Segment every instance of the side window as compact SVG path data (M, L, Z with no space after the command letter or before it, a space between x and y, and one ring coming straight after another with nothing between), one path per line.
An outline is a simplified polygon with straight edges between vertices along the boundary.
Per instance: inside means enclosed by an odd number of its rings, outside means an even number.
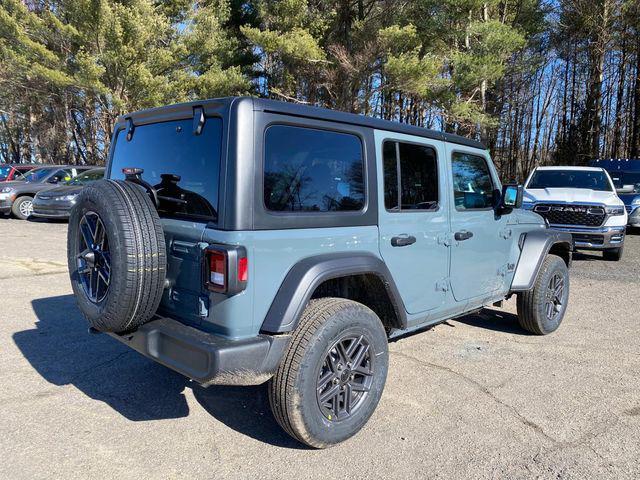
M66 181L71 179L72 175L70 171L66 170L59 170L53 175L49 178L47 182L50 183L58 183L62 181Z
M354 135L309 128L280 125L275 125L267 128L265 136L264 195L265 206L271 211L300 212L357 211L362 209L365 203L364 162L362 145L360 139Z
M465 153L455 152L452 156L452 164L454 196L456 210L484 209L493 207L493 193L494 187L487 161L483 157Z
M438 206L439 195L438 182L438 168L435 150L427 146L400 142L386 141L383 145L383 157L385 206L389 211L412 210L436 210Z

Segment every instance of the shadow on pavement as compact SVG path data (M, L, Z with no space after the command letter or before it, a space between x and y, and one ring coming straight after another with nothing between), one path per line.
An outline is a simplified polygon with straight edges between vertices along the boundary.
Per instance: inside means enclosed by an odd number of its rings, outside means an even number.
M203 408L211 415L232 429L260 441L276 446L297 449L305 449L309 448L287 435L277 423L271 412L268 400L266 383L261 385L245 387L239 386L213 386L206 388L197 385L193 385L193 392L196 399Z
M138 421L184 417L188 415L188 406L183 393L187 381L184 377L150 361L106 335L92 335L88 333L86 322L77 308L72 294L32 300L32 307L37 317L36 328L15 333L12 338L25 357L43 378L54 385L73 385L89 397L104 402L129 420Z
M270 411L265 385L253 387L215 386L204 388L190 382L187 378L146 358L106 335L93 335L88 333L86 322L77 308L73 294L32 300L32 306L37 318L35 328L15 333L12 338L25 357L42 377L54 386L72 385L89 397L105 403L129 420L142 421L188 417L189 409L184 393L185 388L192 388L195 398L208 413L231 428L250 437L275 445L293 448L305 448L289 437L277 424Z
M529 336L534 335L519 326L517 315L497 309L485 308L479 313L469 315L455 319L456 322L463 323L467 325L499 332L525 336Z

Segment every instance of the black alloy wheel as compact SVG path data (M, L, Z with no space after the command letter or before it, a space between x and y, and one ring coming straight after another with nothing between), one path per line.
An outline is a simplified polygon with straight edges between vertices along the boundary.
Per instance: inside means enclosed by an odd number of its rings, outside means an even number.
M359 407L363 402L371 388L374 372L374 358L371 354L370 346L364 335L358 336L347 336L337 341L328 351L319 373L316 392L319 406L324 416L330 421L340 421L349 418Z

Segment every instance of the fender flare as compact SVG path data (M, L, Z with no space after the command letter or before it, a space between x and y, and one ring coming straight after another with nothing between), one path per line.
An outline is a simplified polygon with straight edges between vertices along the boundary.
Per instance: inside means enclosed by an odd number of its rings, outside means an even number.
M557 245L567 249L570 253L573 248L573 239L570 233L546 229L541 229L525 233L524 240L521 244L521 252L512 282L511 287L511 292L525 291L529 290L533 287L539 271L546 256L554 246Z
M326 280L353 275L373 273L380 278L393 304L393 307L402 327L406 327L407 322L405 310L399 292L387 267L381 259L368 252L346 253L323 254L302 259L291 268L285 277L272 303L262 324L261 332L273 334L293 331L297 327L303 311L318 286Z

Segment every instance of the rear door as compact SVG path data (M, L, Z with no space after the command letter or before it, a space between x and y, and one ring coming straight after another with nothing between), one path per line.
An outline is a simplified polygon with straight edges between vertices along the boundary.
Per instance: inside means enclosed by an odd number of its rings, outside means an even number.
M448 205L444 147L443 142L376 130L376 150L378 161L379 223L379 242L381 254L393 277L408 313L413 314L432 310L442 306L445 300L446 280L449 263L449 250L445 237L449 229Z
M452 240L450 277L453 294L457 302L477 298L479 302L501 289L510 268L508 263L513 232L509 225L510 215L496 216L494 190L501 191L501 186L496 172L486 153L476 150L454 145L447 145L452 181L452 187L449 192L452 201L451 216L451 224Z

